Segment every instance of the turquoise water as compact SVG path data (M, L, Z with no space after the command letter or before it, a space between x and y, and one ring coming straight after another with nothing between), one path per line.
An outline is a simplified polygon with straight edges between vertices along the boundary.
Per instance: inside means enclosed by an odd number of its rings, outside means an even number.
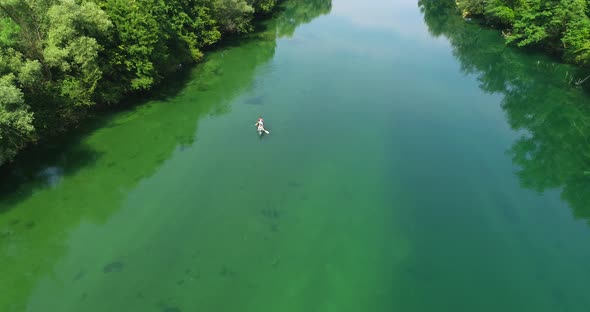
M94 125L39 152L32 152L3 173L0 221L0 311L495 311L590 311L590 227L589 144L585 136L590 125L589 97L569 82L575 70L538 55L506 49L499 34L460 19L445 1L373 0L361 2L349 0L289 2L263 32L209 54L204 63L171 80L171 84L156 92L154 99L128 110L95 120ZM271 134L259 139L254 124L261 114Z

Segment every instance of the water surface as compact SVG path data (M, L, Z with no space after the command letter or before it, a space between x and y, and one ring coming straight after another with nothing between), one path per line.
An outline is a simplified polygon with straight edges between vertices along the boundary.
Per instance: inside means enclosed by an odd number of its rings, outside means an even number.
M171 85L156 92L154 99L127 111L100 118L80 134L39 153L25 157L3 176L0 204L0 311L287 311L590 311L590 259L590 145L585 136L590 132L589 97L569 82L575 70L537 54L528 54L505 47L499 34L462 20L452 8L452 1L413 0L309 0L285 3L285 10L266 24L266 30L208 55L206 62L171 80ZM254 123L263 114L271 135L257 138Z

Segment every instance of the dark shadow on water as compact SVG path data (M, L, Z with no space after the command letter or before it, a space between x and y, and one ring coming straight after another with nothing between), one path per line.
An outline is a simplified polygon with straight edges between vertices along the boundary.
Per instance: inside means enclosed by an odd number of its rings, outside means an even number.
M573 74L572 75L571 83L577 86L582 89L587 96L590 97L590 66L586 67L582 67L578 68L575 69Z
M26 167L20 167L20 161L9 167L2 168L0 174L3 178L0 184L0 198L2 198L2 205L0 205L0 214L13 207L23 199L30 197L38 189L51 187L55 183L55 179L60 179L77 171L78 168L92 165L97 159L101 157L101 153L92 150L84 145L77 145L76 147L68 150L67 157L67 162L62 162L59 157L55 157L56 162L48 162L64 164L63 167L60 165L48 166L45 159L41 161L34 157L34 152L32 152L31 159ZM44 170L53 168L58 168L59 176L50 176L45 179ZM45 152L47 149L40 149L36 152Z
M123 270L125 266L123 262L119 261L115 261L105 265L102 270L102 272L106 274L110 273L119 272Z
M83 125L71 130L70 132L49 138L41 144L32 146L22 152L13 162L0 167L0 213L7 211L21 200L30 196L38 189L52 186L42 177L44 169L54 167L59 168L61 178L75 173L81 168L94 165L103 155L82 142L83 140L98 129L112 127L111 120L117 114L125 112L131 112L138 106L150 101L158 100L163 102L175 97L184 89L191 78L192 67L186 67L169 76L165 83L158 86L149 94L137 94L128 98L117 107L97 108L93 116L86 120Z

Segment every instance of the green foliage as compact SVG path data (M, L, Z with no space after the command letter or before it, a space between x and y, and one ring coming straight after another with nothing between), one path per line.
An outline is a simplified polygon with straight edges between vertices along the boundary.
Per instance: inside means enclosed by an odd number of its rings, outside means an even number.
M581 7L576 15L567 23L564 35L562 41L565 48L565 59L570 62L586 65L586 66L590 65L590 19L584 14L580 14L583 12ZM590 5L585 9L590 10Z
M0 77L0 162L4 162L11 159L28 141L34 129L32 125L33 114L28 111L23 99L23 95L20 89L15 86L14 81L14 75L10 74Z
M252 29L250 22L255 9L245 0L215 0L213 7L216 20L218 21L222 31L230 33L245 33L251 31Z
M465 16L471 15L483 17L488 23L503 27L507 43L514 44L520 47L544 47L554 54L561 55L566 61L585 66L590 65L590 1L583 0L462 0L457 2L458 6L463 12Z
M71 106L94 105L93 95L97 85L102 76L98 57L99 51L102 47L96 40L107 36L109 30L112 25L106 14L95 3L89 2L78 4L71 0L64 0L49 9L47 13L48 25L47 38L44 43L45 47L43 51L45 65L52 71L52 79L63 100L67 101L67 105Z
M249 0L248 3L253 7L255 12L257 13L266 14L270 13L273 10L277 3L277 0Z
M41 63L36 60L27 60L20 64L20 68L18 70L18 80L21 85L29 89L34 89L37 84L41 81L42 73Z
M18 25L8 18L0 18L0 46L4 46L8 47L16 45L17 38L16 38L20 30Z
M495 21L500 24L504 25L508 25L512 21L513 21L515 17L515 13L513 9L504 5L500 4L496 6L490 6L486 7L485 13L490 21Z
M124 0L107 0L104 5L116 29L116 36L113 47L108 50L111 68L115 75L123 78L121 82L127 84L126 91L133 90L147 90L160 78L157 72L156 63L165 61L170 53L166 44L169 33L165 26L166 14L164 5L161 1L155 0L128 1Z
M179 65L198 61L203 57L202 49L212 45L220 40L223 33L245 33L252 30L253 15L271 13L278 0L0 0L0 76L2 80L2 94L7 96L1 111L0 165L12 156L21 148L38 137L61 131L83 120L91 107L97 104L117 104L124 95L134 92L142 92L150 90Z
M200 49L213 44L221 38L221 33L217 27L217 23L210 14L212 5L211 1L205 0L200 1L188 0L183 1L169 1L167 4L167 10L172 29L180 41L189 52L191 60L199 60L203 55Z

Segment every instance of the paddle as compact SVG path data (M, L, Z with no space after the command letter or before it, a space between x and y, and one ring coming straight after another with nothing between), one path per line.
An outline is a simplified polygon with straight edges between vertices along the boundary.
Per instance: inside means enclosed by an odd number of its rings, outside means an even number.
M265 129L261 130L264 131L267 135L270 134L269 131L268 131ZM256 123L255 126L258 126L258 123Z

